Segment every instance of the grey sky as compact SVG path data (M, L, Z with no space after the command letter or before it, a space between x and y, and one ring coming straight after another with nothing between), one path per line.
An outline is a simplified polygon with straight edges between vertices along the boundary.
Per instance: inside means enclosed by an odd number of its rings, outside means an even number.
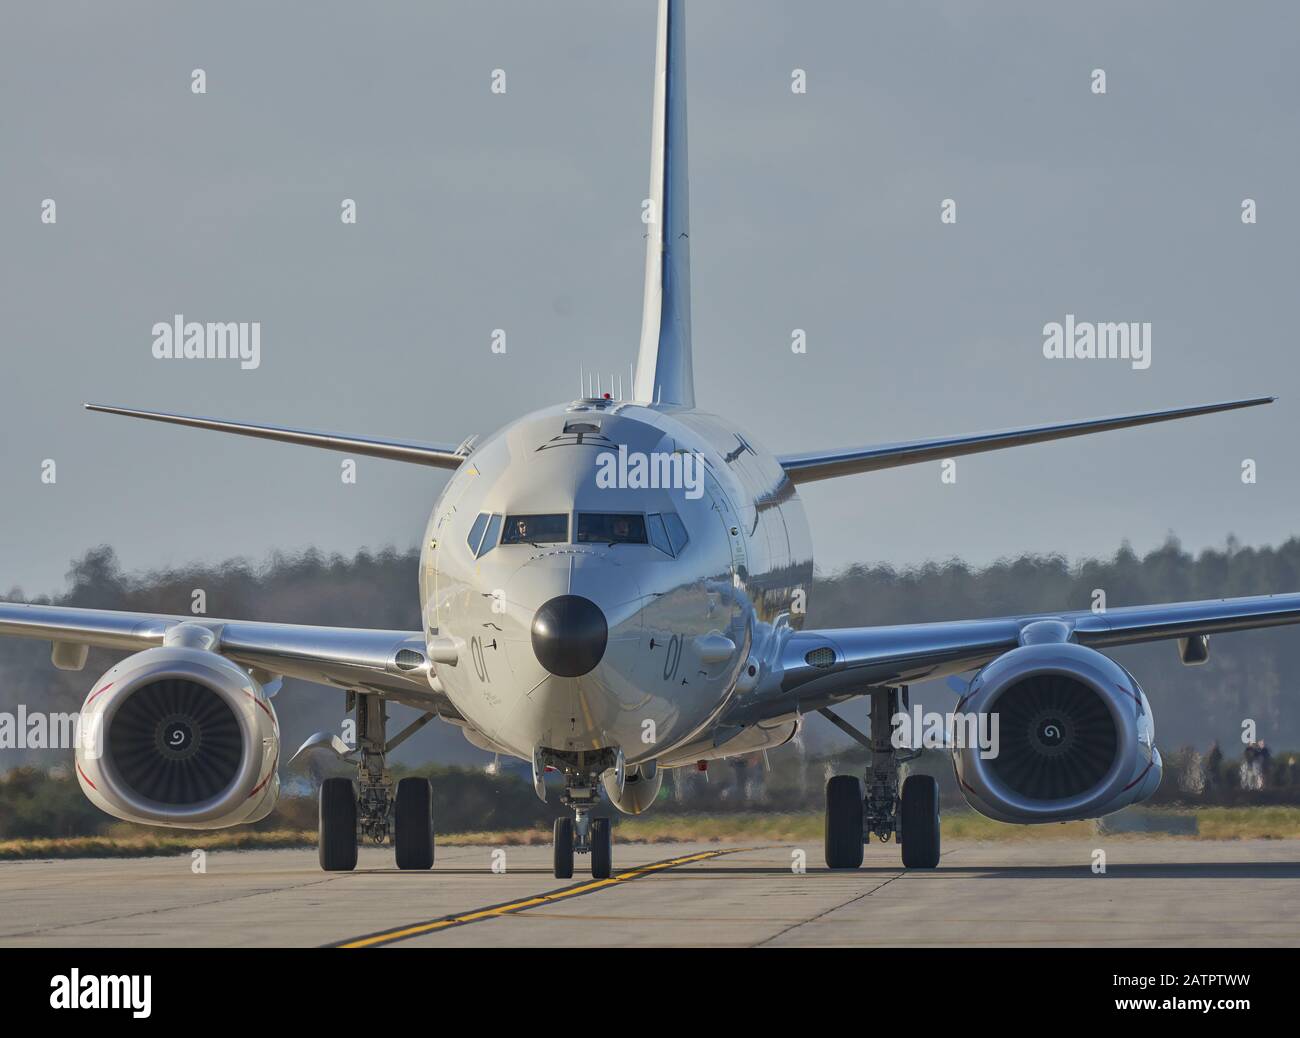
M578 364L626 374L639 331L652 57L653 0L465 3L5 4L0 16L0 268L5 358L0 385L0 590L58 591L70 558L106 541L131 569L315 545L330 551L415 542L445 474L363 459L355 487L339 482L340 455L81 413L82 400L450 443L576 393ZM818 484L805 492L821 566L1041 551L1108 553L1126 536L1142 551L1174 529L1188 546L1281 541L1295 530L1300 503L1294 448L1300 422L1295 335L1300 10L1289 4L950 4L704 0L688 11L695 365L700 406L736 417L776 451L861 444L1278 392L1273 407L960 461L956 486L942 486L935 464ZM193 320L262 322L262 367L152 359L150 327L178 312ZM1043 359L1041 326L1069 312L1081 320L1153 322L1153 366ZM358 200L357 226L339 223L342 198ZM1242 198L1258 200L1259 225L1239 221ZM809 354L791 354L791 329L808 330ZM942 198L958 202L957 225L940 225ZM507 330L508 355L488 351L492 329ZM1258 485L1240 483L1244 457L1258 460ZM41 485L41 459L57 460L58 484ZM41 199L56 199L58 224L41 225ZM1089 92L1092 68L1107 70L1107 95ZM808 70L808 94L790 93L794 67ZM208 73L206 96L189 91L194 67ZM488 91L496 67L507 71L507 95Z

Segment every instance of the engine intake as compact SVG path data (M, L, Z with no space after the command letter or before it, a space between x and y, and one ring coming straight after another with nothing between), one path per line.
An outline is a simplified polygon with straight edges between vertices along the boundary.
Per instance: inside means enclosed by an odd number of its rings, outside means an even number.
M997 716L997 747L989 757L977 747L954 748L954 765L964 796L981 814L1012 822L1046 822L1101 816L1150 796L1159 784L1162 763L1154 745L1154 726L1149 704L1139 685L1123 667L1096 651L1069 642L1022 646L993 661L976 675L958 710Z
M1066 675L1047 673L1021 679L1001 693L995 705L1000 717L1000 753L992 762L993 770L1004 783L1019 794L1037 800L1064 800L1084 793L1096 787L1110 770L1118 753L1118 732L1106 701L1088 685Z
M109 738L109 752L125 785L143 798L184 807L215 797L234 782L244 753L238 718L220 694L193 680L169 678L143 685L127 698L115 715Z
M92 688L81 713L76 769L84 792L98 807L123 820L182 828L218 828L261 819L271 810L278 795L279 732L274 710L260 686L240 667L216 653L188 646L163 646L132 655L109 670Z

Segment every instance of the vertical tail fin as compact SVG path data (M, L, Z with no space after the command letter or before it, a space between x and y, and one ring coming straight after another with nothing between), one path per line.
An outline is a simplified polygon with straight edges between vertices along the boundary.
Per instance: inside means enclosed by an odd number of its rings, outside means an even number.
M691 407L695 404L692 366L689 245L684 0L660 0L657 21L657 40L652 125L651 169L642 331L633 394L636 401Z

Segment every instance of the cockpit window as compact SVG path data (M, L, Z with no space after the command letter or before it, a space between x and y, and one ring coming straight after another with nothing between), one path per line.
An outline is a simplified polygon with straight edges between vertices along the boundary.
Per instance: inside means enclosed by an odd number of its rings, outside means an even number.
M568 543L568 516L564 514L513 514L506 517L504 534L501 539L501 544L512 544L529 543L535 544L552 543Z
M666 512L663 516L674 555L679 555L687 543L688 537L686 529L681 519L676 513Z
M662 514L652 514L647 517L648 536L651 544L656 548L669 556L674 555L671 546L664 524Z
M484 513L480 513L475 520L468 535L467 542L469 548L471 552L477 555L479 546L486 526L489 518L488 514Z
M600 543L613 544L628 543L643 544L648 543L645 520L642 515L620 514L579 513L578 517L576 543Z
M664 553L675 557L682 551L688 540L685 526L677 514L670 512L650 514L646 517L650 543Z
M467 537L467 543L472 553L477 557L481 557L496 546L500 532L503 518L501 514L494 514L480 513L476 518Z
M490 551L497 545L502 526L503 516L499 514L493 514L490 518L481 544L476 553L476 557L481 557Z

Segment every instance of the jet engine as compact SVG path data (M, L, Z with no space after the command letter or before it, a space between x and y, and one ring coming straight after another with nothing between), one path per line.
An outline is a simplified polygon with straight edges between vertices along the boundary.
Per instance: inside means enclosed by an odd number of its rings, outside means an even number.
M1006 822L1035 823L1099 817L1150 797L1159 785L1163 765L1154 744L1153 718L1147 698L1129 671L1101 653L1073 643L1048 643L1021 646L994 660L977 673L956 710L960 719L986 715L991 747L986 751L969 739L952 750L956 774L964 796L983 815Z
M213 651L170 644L136 653L115 665L93 685L80 714L76 769L83 791L94 804L111 815L129 821L176 828L213 829L259 820L271 811L278 795L279 730L274 708L262 688L244 669Z
M613 771L606 772L602 777L604 788L611 803L622 812L626 814L640 814L652 805L662 785L663 773L653 762L636 766L630 766L626 773L622 793L618 791L616 778Z

